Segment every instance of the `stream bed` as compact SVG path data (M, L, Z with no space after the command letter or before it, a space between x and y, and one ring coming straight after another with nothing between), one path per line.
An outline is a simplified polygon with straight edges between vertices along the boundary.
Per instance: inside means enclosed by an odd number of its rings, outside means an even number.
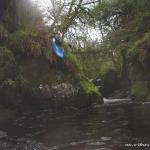
M94 108L91 108L84 110L79 111L71 109L59 112L53 111L47 107L38 109L31 109L27 110L22 113L16 115L15 118L3 121L0 122L0 150L132 150L136 149L143 150L150 150L150 103L134 103L130 100L122 99L104 99L105 103L102 105L95 105Z

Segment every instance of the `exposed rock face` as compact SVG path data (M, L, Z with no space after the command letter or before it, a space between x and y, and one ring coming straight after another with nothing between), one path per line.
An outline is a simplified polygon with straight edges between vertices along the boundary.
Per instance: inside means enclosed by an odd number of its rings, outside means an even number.
M2 97L3 101L1 100L5 105L18 107L25 103L29 103L30 105L30 102L35 105L48 103L52 105L55 104L63 106L84 107L88 106L94 102L97 101L97 97L102 103L102 98L100 97L99 99L98 95L99 94L94 85L91 86L88 81L83 78L82 79L82 83L85 83L81 86L81 79L75 74L71 73L67 70L63 69L63 64L59 65L60 66L52 65L50 64L49 60L48 60L44 58L38 58L22 57L22 59L19 55L19 58L16 58L16 62L21 69L17 72L20 72L16 75L15 80L8 80L7 83L12 86L8 90L7 86L6 89L0 90L0 94L3 98ZM85 87L83 88L82 86L86 86L86 89ZM85 91L88 90L89 93ZM89 92L91 90L93 92Z
M42 104L47 103L51 105L53 108L53 106L59 108L68 107L72 107L81 108L90 106L93 103L102 103L102 98L95 95L89 95L89 96L85 94L81 88L81 87L73 85L74 84L68 83L60 83L58 84L56 83L52 85L51 86L46 84L47 85L42 85L42 84L36 89L33 90L32 100L31 98L30 102L32 102L35 104Z
M33 95L38 99L42 99L57 98L69 98L77 95L79 90L79 87L75 87L70 83L63 83L57 84L58 83L54 84L51 86L47 84L45 85L39 84L41 85L37 88L39 89L34 90L34 91Z

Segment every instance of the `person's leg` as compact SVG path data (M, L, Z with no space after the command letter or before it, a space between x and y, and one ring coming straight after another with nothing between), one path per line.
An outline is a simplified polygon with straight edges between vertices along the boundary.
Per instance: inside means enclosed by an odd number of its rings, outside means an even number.
M51 64L56 64L56 60L57 62L56 57L53 53L51 57L50 55L50 60Z

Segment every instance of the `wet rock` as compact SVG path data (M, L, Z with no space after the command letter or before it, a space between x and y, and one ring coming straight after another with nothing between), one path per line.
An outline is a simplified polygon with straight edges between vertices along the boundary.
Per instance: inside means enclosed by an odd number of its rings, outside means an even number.
M101 137L101 140L104 141L110 141L111 139L111 137Z
M120 89L115 91L108 97L111 99L115 98L116 99L125 98L129 98L130 97L130 93L129 89Z
M40 105L47 104L52 108L61 110L66 108L67 107L83 108L91 106L93 102L102 102L102 98L97 96L98 95L87 95L81 88L81 87L74 85L70 83L66 83L62 82L64 83L57 83L50 85L52 86L45 84L47 85L41 85L36 89L33 90L32 98L30 98L29 103L32 103L37 105L40 104Z
M96 142L88 143L88 145L92 145L97 146L105 145L106 143L98 141Z
M102 85L103 87L101 76L99 74L95 79L91 79L91 83L92 81L96 86L98 89L101 89Z
M79 88L78 87L74 87L72 84L68 83L62 83L58 84L55 84L51 86L47 85L48 84L44 85L40 85L39 88L34 90L33 94L36 99L42 99L57 98L63 98L68 97L66 98L71 97L77 95L78 93Z
M3 150L50 150L50 148L41 143L36 142L36 141L24 138L20 138L13 140L14 141L7 139L9 140L4 141L0 141L0 148Z

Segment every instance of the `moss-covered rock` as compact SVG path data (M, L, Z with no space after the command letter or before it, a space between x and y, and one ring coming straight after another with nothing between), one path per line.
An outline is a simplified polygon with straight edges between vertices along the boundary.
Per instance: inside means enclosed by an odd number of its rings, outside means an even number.
M98 96L102 96L100 92L98 90L95 85L86 78L85 77L81 77L80 82L80 84L82 88L85 92L87 95L91 95L94 94Z
M3 88L3 97L7 96L8 91L10 93L8 99L11 101L9 101L13 106L12 102L16 103L20 105L22 102L25 103L31 103L35 105L41 104L45 104L45 102L49 103L53 106L55 104L62 107L65 106L71 106L80 108L82 107L86 107L90 105L95 102L102 103L102 99L101 95L95 86L90 82L83 76L79 79L79 71L78 69L78 73L71 73L64 69L62 64L58 66L56 65L51 65L49 61L43 57L39 58L35 58L25 57L20 55L16 57L16 64L19 64L19 68L20 68L19 72L17 73L14 79L8 78L5 82L5 87L7 88ZM16 100L19 99L19 101Z
M73 55L70 51L69 47L65 46L66 50L66 59L73 64L75 69L74 74L74 78L75 76L76 80L78 80L80 86L85 93L86 94L90 96L91 95L95 95L99 97L103 96L101 94L93 83L88 80L84 74L83 69L83 67L79 59L77 59L77 58L74 54Z
M131 94L134 98L136 100L140 100L144 101L149 99L149 95L150 87L148 86L150 83L149 77L150 71L149 67L150 61L150 33L149 31L145 33L140 39L135 42L133 46L129 49L129 68L129 75L131 82Z
M142 81L139 81L135 82L132 86L131 91L131 95L137 99L137 100L141 100L145 101L149 93L149 91L147 83Z

